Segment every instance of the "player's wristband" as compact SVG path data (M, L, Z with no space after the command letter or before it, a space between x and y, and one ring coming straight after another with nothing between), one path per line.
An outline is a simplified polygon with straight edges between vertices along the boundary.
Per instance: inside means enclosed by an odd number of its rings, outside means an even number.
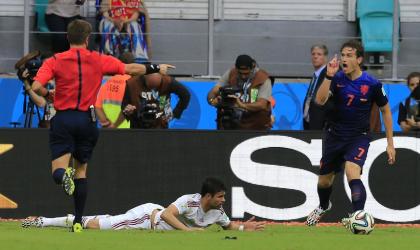
M148 75L146 74L159 73L160 71L160 66L157 64L148 64L144 66L146 67L146 73L144 74Z
M244 225L240 225L238 229L240 231L244 231Z
M325 75L325 79L332 81L331 80L333 79L333 75L332 77L327 74Z

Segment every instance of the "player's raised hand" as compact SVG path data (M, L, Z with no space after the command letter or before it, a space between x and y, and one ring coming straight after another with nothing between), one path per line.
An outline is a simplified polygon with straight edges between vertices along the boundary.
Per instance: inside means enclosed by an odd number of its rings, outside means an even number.
M391 165L395 163L396 157L396 152L394 146L388 145L386 149L388 156L388 163Z
M252 217L244 223L244 230L247 231L257 231L264 230L265 228L265 222L261 222L255 221L255 216Z
M339 60L337 56L337 54L336 53L332 60L330 60L327 66L327 75L331 77L332 77L336 74L339 69Z
M159 73L163 75L166 75L168 70L170 69L174 69L177 68L173 65L167 64L159 64L160 69Z

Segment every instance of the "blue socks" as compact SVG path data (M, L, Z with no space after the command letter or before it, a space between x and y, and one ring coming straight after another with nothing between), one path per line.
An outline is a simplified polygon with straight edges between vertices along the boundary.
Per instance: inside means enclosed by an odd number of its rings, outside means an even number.
M65 169L63 168L59 168L57 169L53 172L52 176L56 184L62 184L62 180L65 172Z
M74 179L75 186L74 197L75 213L75 217L73 223L73 224L77 223L81 223L82 218L86 201L87 197L87 180L86 178L82 178L80 179Z
M364 186L361 180L359 179L354 179L349 182L349 186L351 190L352 199L353 211L363 210L365 205L366 199L366 191Z
M318 194L321 208L325 210L328 208L329 204L330 196L332 192L332 186L326 188L322 188L318 186L317 189Z

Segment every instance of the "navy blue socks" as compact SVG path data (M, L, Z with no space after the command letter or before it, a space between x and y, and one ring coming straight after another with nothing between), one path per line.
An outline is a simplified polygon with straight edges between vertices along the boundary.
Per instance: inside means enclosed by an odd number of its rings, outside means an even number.
M366 199L366 191L364 186L361 180L359 179L354 179L349 182L349 186L351 190L352 199L353 211L363 210L365 205Z
M75 187L74 198L75 212L75 216L73 224L77 223L81 223L82 218L86 201L87 197L87 180L86 178L83 178L79 179L74 179Z
M65 169L63 168L59 168L55 170L54 171L52 175L53 178L56 184L61 184L62 182L63 177L65 172Z
M322 188L318 186L317 189L318 194L321 208L325 210L328 208L329 204L330 196L332 192L332 186L326 188Z

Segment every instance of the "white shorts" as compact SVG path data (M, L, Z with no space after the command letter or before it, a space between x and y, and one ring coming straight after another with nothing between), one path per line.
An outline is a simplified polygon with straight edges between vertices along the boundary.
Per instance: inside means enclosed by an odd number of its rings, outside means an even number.
M156 209L162 210L165 208L157 204L150 203L146 203L138 206L129 210L124 214L117 215L99 219L99 225L101 230L114 229L112 230L129 229L151 229L151 225L150 218L152 212Z

